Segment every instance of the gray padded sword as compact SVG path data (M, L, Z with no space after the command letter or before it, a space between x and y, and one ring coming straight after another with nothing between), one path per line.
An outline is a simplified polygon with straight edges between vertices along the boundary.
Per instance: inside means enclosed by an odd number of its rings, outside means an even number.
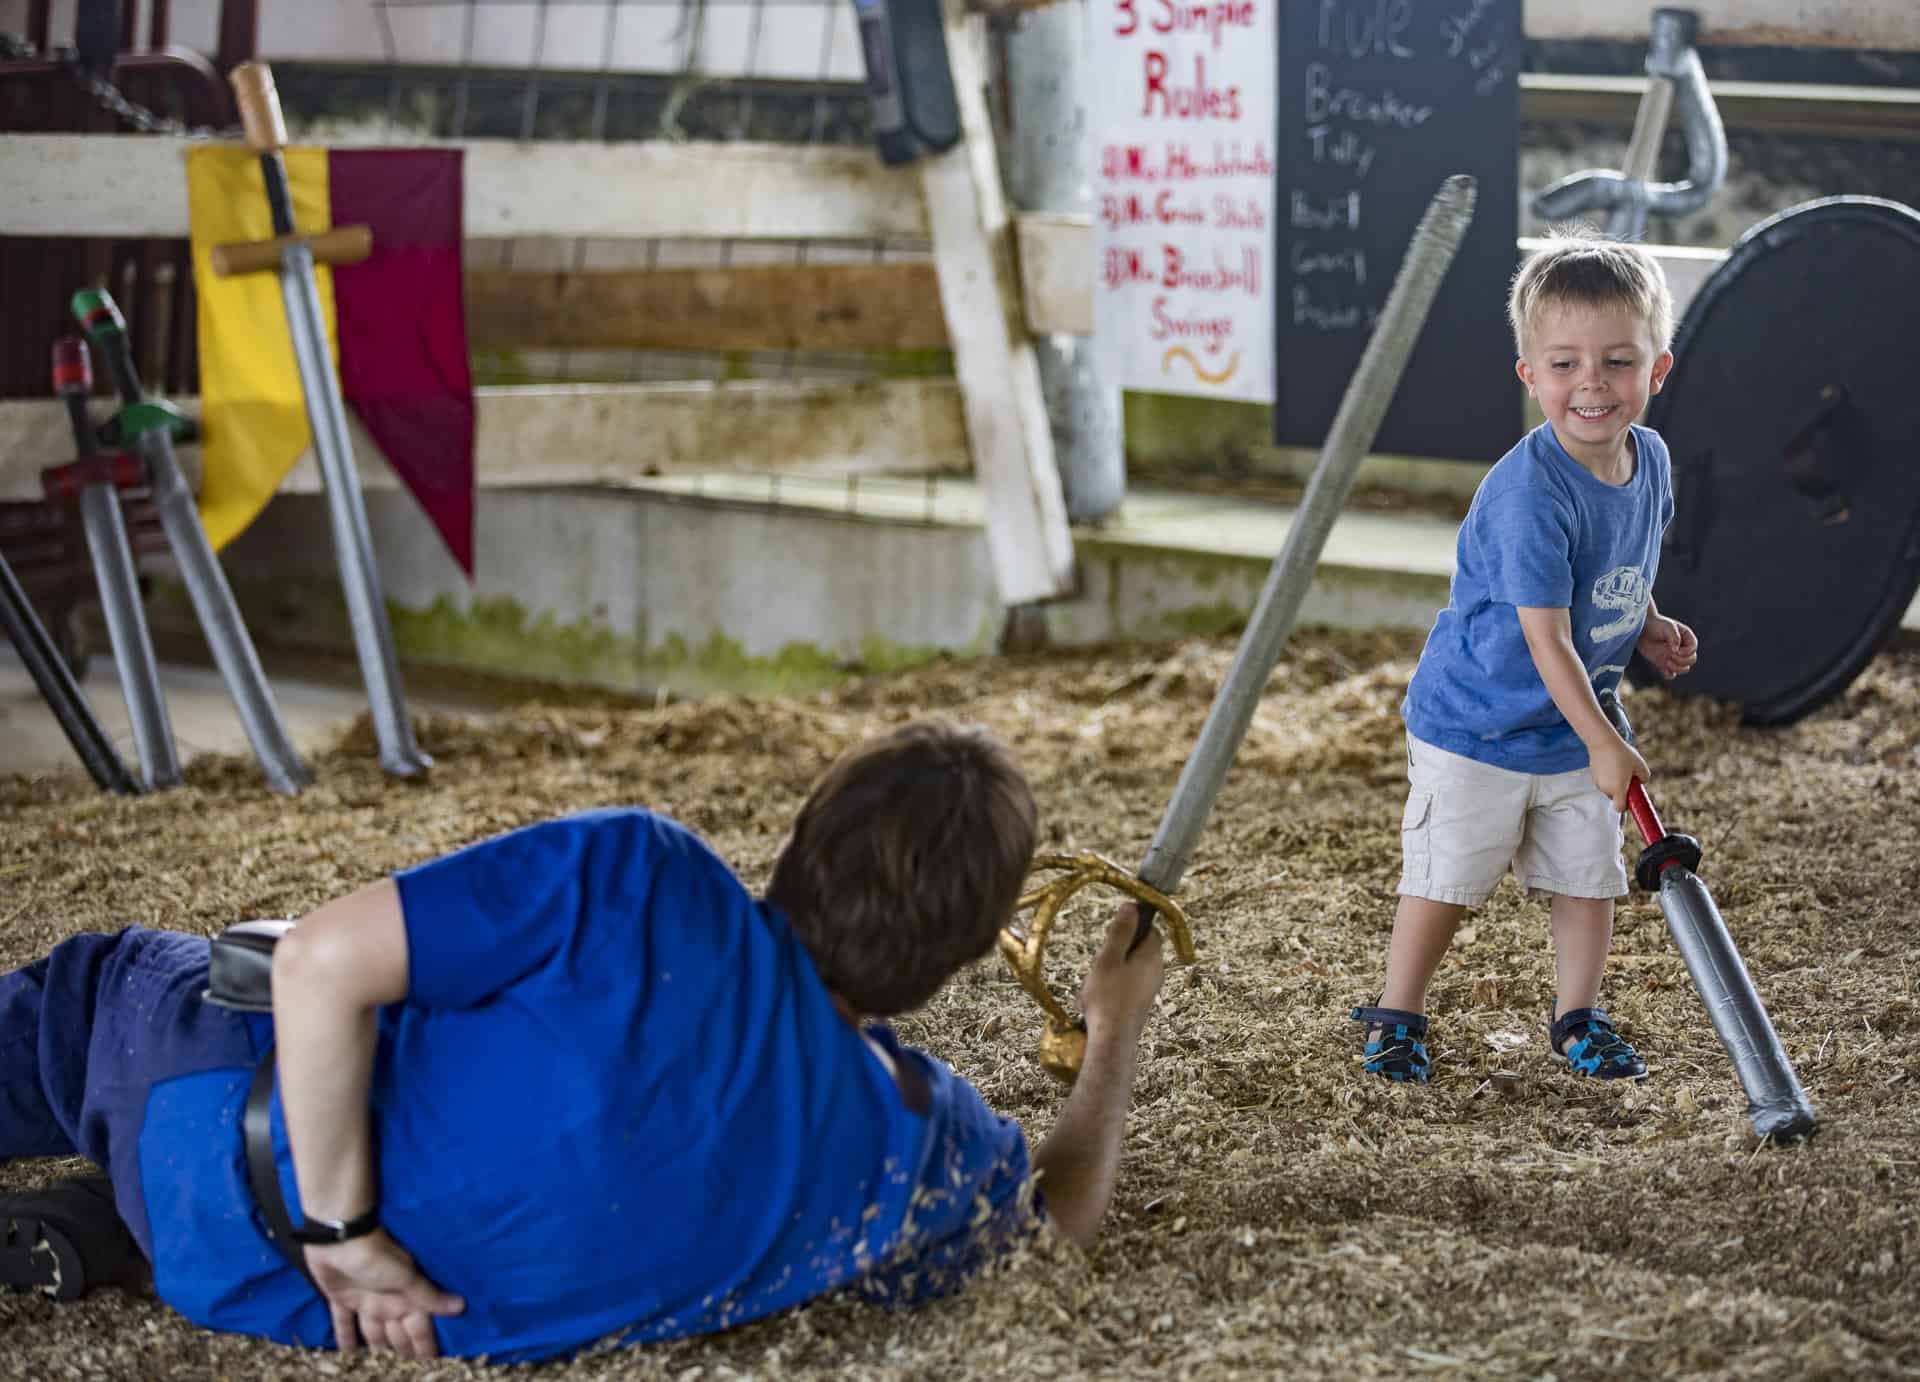
M42 476L48 488L74 483L110 642L133 735L142 783L149 791L176 786L181 782L181 768L138 586L138 578L122 511L115 474L116 457L101 452L87 406L93 380L86 342L72 337L55 343L53 367L54 388L66 405L79 459L70 466L56 467Z
M1137 945L1161 914L1178 959L1191 963L1193 951L1184 916L1171 900L1270 676L1290 635L1333 525L1374 440L1435 297L1472 220L1476 186L1468 175L1445 178L1421 219L1323 445L1318 462L1234 656L1136 877L1097 855L1043 857L1035 867L1077 871L1022 897L1021 907L1034 906L1032 923L1003 931L1000 949L1016 976L1049 1016L1041 1044L1041 1062L1055 1076L1071 1082L1084 1052L1084 1028L1053 997L1044 975L1044 946L1054 915L1070 893L1089 881L1107 883L1129 893L1141 902Z
M276 234L272 241L216 246L211 256L215 272L224 275L277 270L328 507L337 563L383 768L397 777L423 773L432 762L415 744L407 710L339 384L334 372L315 275L317 262L349 263L366 257L372 240L365 227L336 228L314 236L297 233L282 149L288 138L270 69L263 63L249 62L237 66L230 75L249 146L258 152Z
M119 419L123 438L131 441L144 464L152 501L210 649L269 787L292 796L313 780L293 745L227 581L201 525L193 495L174 454L170 410L145 397L123 318L110 295L98 289L76 293L71 308L94 344L100 348L124 407Z
M1646 846L1637 862L1635 880L1641 889L1656 894L1670 932L1748 1099L1749 1122L1759 1136L1781 1142L1803 1138L1816 1130L1816 1116L1708 888L1695 872L1703 855L1697 839L1665 829L1642 782L1636 777L1630 782L1627 805ZM1604 691L1597 697L1614 728L1628 744L1635 742L1631 726L1613 690Z

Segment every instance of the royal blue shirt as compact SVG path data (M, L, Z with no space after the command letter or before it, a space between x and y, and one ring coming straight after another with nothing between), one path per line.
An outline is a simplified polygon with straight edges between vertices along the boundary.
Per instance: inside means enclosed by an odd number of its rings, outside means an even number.
M908 1303L949 1290L1032 1226L1027 1146L1017 1125L992 1114L966 1083L877 1027L869 1029L904 1069L899 1084L836 1010L804 950L775 909L752 897L702 841L649 811L609 809L527 827L397 875L409 946L410 996L381 1012L371 1092L383 1222L433 1282L465 1298L466 1312L434 1323L443 1353L515 1361L565 1354L597 1340L637 1343L726 1328L855 1282L872 1298ZM193 1321L312 1346L333 1342L324 1302L277 1256L253 1223L238 1129L248 1074L226 1069L163 1083L151 1094L140 1148L159 1294ZM276 1094L273 1115L283 1192L296 1223L300 1212Z
M1616 687L1644 625L1657 570L1661 536L1673 513L1669 456L1664 442L1650 428L1631 427L1635 472L1626 485L1607 485L1565 452L1548 424L1541 424L1492 468L1480 486L1459 532L1449 603L1436 618L1401 709L1411 735L1451 752L1507 769L1543 775L1585 768L1588 752L1553 702L1536 668L1518 621L1519 607L1568 608L1574 647L1596 689Z

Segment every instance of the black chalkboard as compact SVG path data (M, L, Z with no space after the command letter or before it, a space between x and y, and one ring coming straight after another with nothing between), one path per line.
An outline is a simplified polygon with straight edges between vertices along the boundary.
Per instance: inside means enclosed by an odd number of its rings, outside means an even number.
M1478 181L1474 219L1444 282L1374 445L1378 452L1480 461L1496 460L1518 439L1523 415L1504 303L1516 264L1518 76L1523 54L1520 0L1283 0L1279 27L1278 144L1275 196L1275 439L1282 445L1322 444L1421 215L1445 176L1466 172Z

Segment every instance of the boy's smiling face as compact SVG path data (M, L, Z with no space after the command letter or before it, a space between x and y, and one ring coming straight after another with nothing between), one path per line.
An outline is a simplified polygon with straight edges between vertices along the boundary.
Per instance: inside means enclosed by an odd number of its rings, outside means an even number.
M1543 303L1531 322L1526 351L1516 363L1517 374L1535 398L1565 451L1597 476L1610 483L1622 483L1633 474L1628 427L1642 415L1651 396L1659 391L1672 364L1671 352L1657 349L1645 317L1627 308Z

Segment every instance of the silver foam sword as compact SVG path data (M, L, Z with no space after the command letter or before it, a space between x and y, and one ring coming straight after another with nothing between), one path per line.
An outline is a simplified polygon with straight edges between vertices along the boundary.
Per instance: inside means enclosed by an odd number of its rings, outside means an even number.
M1817 1117L1707 886L1696 874L1702 857L1701 844L1691 836L1666 830L1642 782L1634 777L1629 786L1627 805L1645 845L1637 862L1635 881L1641 889L1656 894L1671 934L1748 1099L1748 1118L1757 1136L1783 1143L1807 1137L1817 1129ZM1629 720L1612 689L1599 693L1599 703L1616 730L1629 745L1635 741Z
M216 275L277 270L328 507L336 558L383 769L399 777L423 773L432 762L414 742L350 439L342 396L333 367L315 275L316 263L355 263L370 253L371 235L365 227L338 228L316 235L301 235L296 228L282 149L288 143L282 113L269 67L252 62L238 65L230 75L248 144L258 152L276 236L273 240L215 246L211 256Z
M124 320L109 293L96 289L75 293L71 309L103 356L124 405L119 418L121 440L131 441L144 465L152 501L210 649L268 785L282 794L293 795L313 780L293 745L227 581L201 525L192 493L174 455L172 430L176 416L168 406L145 398Z
M51 499L69 487L77 489L78 502L144 786L151 791L180 784L181 770L151 638L140 599L137 574L119 497L115 455L102 453L86 406L93 383L87 345L76 337L56 342L53 365L53 385L67 407L79 459L69 466L55 467L42 475Z
M1091 882L1106 882L1141 901L1140 939L1159 916L1180 961L1191 963L1195 953L1184 915L1171 899L1294 624L1330 532L1382 422L1439 287L1472 220L1476 182L1466 174L1446 178L1423 214L1329 432L1301 503L1189 758L1136 878L1098 855L1046 856L1035 862L1039 869L1065 870L1062 877L1023 896L1021 906L1035 908L1031 922L1004 930L999 947L1016 976L1049 1017L1041 1045L1041 1063L1062 1080L1073 1080L1085 1050L1085 1029L1054 999L1044 974L1044 947L1054 916L1068 895Z

